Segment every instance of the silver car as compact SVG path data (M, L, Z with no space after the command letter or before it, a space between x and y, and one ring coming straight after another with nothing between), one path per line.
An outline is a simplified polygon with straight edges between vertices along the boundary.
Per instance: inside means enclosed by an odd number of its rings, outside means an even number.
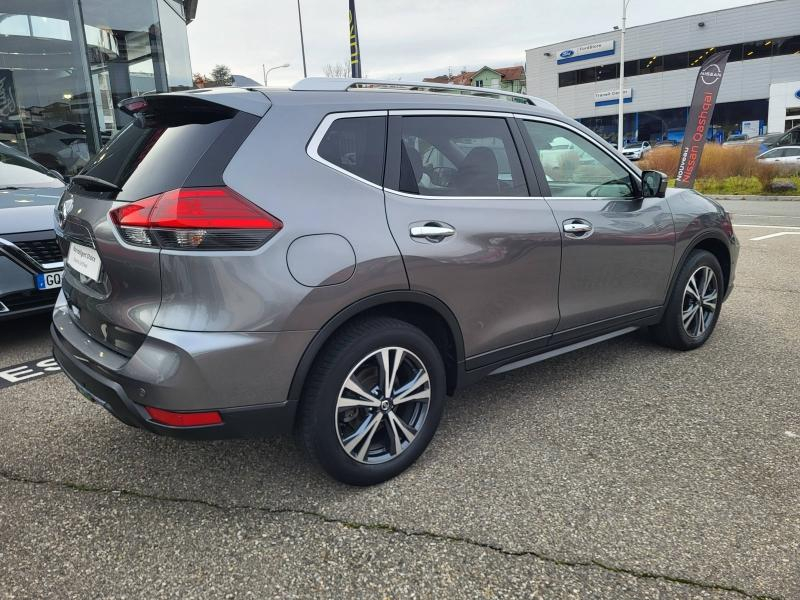
M437 429L445 396L485 376L514 369L646 327L663 344L684 350L700 347L710 336L733 284L738 247L729 215L716 203L690 190L666 190L666 178L658 172L641 172L590 131L542 100L500 91L406 83L308 79L289 89L206 89L128 99L120 107L136 118L68 186L56 211L57 231L66 260L63 292L53 313L52 335L56 359L81 392L127 424L161 434L195 438L256 437L295 429L312 458L330 475L349 484L370 485L397 475L419 458Z

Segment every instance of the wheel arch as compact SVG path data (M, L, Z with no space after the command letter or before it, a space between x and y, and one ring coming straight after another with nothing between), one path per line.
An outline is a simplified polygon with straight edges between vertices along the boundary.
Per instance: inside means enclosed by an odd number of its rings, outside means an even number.
M723 272L724 285L725 293L723 297L727 294L732 266L730 249L722 234L714 231L707 231L698 235L689 243L676 264L671 278L664 304L665 308L669 298L682 267L692 252L699 249L708 251L714 255L719 262Z
M297 403L302 395L307 376L320 353L330 338L345 325L355 319L372 315L379 316L389 316L405 321L422 329L433 341L442 354L445 365L447 380L447 393L452 394L458 384L459 367L464 362L464 349L462 332L456 317L444 302L428 293L405 290L379 293L360 300L343 309L328 321L317 333L304 352L296 368L289 390L288 401Z

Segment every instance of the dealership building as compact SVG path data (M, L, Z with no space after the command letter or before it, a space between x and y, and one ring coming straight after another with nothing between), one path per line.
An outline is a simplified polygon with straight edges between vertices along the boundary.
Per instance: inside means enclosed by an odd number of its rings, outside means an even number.
M800 124L800 0L773 0L766 2L689 16L630 28L626 30L623 103L625 140L658 141L664 139L682 140L688 110L700 66L706 58L721 50L731 50L713 117L711 135L720 142L733 133L746 133L752 136L783 131ZM610 31L603 33L526 50L527 91L552 102L568 115L577 119L611 142L616 142L619 104L620 31Z
M192 78L186 26L194 17L198 0L2 0L0 16L0 142L24 151L46 166L69 176L81 169L106 140L131 119L115 106L122 99L140 94L192 88Z

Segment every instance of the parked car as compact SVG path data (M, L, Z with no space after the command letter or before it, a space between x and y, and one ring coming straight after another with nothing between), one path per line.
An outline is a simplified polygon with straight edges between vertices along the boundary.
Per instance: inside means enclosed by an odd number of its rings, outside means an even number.
M777 140L773 141L775 146L800 146L800 124L779 135Z
M656 148L663 147L675 147L679 145L679 142L675 140L663 140L658 142L657 142L654 147Z
M751 139L749 135L745 134L731 134L721 146L727 146L744 145L750 143Z
M0 142L0 321L11 318L52 310L60 288L63 262L53 229L53 211L65 186L57 173L52 172L17 150Z
M800 171L800 146L778 146L766 151L756 157L759 162L772 163L791 168L792 166Z
M651 144L647 141L643 141L641 142L636 142L625 144L623 148L622 154L630 160L639 160L645 156L651 149Z
M190 438L255 437L296 429L310 455L333 477L351 484L375 484L401 473L423 453L439 424L445 396L484 376L505 372L643 328L651 328L658 342L683 351L700 347L710 336L733 284L738 248L728 213L719 205L691 190L668 189L665 174L638 170L591 131L537 99L495 90L424 85L428 92L407 92L408 84L332 79L305 79L289 90L229 88L207 89L128 99L121 108L136 117L69 185L57 209L57 235L68 260L51 330L55 357L79 390L125 423L157 433ZM565 144L581 155L543 164L542 157ZM433 168L449 167L447 176L437 177Z

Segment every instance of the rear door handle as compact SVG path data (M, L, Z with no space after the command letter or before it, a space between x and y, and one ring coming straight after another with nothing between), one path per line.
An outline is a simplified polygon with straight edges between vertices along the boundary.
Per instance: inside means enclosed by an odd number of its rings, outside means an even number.
M440 223L428 223L424 225L414 225L410 227L410 237L417 239L423 239L432 242L439 242L448 237L452 236L456 233L455 229L448 225Z
M567 235L569 237L578 239L587 237L592 232L593 228L592 224L582 219L569 219L563 222L563 230Z

